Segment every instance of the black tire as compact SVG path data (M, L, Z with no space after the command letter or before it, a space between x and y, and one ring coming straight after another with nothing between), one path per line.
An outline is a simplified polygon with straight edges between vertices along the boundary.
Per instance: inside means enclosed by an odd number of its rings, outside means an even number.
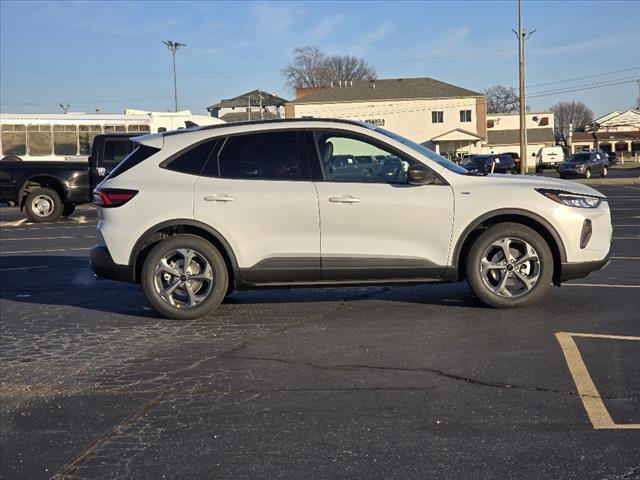
M507 169L505 172L505 173L511 175L509 174L513 174L513 171L511 169Z
M67 217L69 216L75 211L76 205L71 203L67 203L66 205L65 203L62 211L62 215L63 217Z
M588 167L584 174L584 178L586 179L590 179L592 175L591 173L591 169L589 168Z
M179 320L197 319L205 316L219 306L227 293L229 280L225 262L219 251L212 244L198 236L185 234L179 234L171 237L160 242L154 247L146 258L143 266L141 278L142 287L147 299L151 305L158 313L167 318ZM159 262L173 251L179 249L189 249L194 251L210 265L213 274L209 291L201 302L192 307L184 307L174 306L163 299L156 287L157 278L155 274L155 269ZM183 287L177 287L176 291Z
M602 178L603 177L606 177L608 174L608 168L607 166L603 166L601 173Z
M486 304L495 308L518 308L533 304L540 300L548 289L552 281L554 266L553 255L547 242L534 230L524 225L516 223L503 223L492 226L479 236L472 246L467 257L467 280L473 292ZM487 251L489 251L494 243L505 238L510 238L528 243L537 253L538 262L537 267L538 274L536 282L529 290L512 297L503 296L491 290L483 278L483 274L481 266L481 261ZM524 283L511 276L506 281L523 287ZM503 275L514 275L513 268L507 273L506 267L498 274Z
M536 166L536 173L541 173L543 172L543 168L540 166Z
M54 222L60 218L63 210L63 204L59 195L55 190L48 188L37 188L28 194L25 201L25 207L27 215L31 221L36 223L47 222Z

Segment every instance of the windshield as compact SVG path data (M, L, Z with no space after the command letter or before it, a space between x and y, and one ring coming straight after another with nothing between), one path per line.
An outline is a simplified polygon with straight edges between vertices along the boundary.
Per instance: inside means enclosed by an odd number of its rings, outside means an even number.
M588 153L578 153L569 158L568 162L583 163L587 162L590 158L590 154Z
M405 145L424 156L453 172L465 175L467 175L468 171L460 166L425 147L404 137L379 127L374 130Z
M466 167L478 167L483 166L486 161L490 157L480 156L476 156L465 159L460 164Z

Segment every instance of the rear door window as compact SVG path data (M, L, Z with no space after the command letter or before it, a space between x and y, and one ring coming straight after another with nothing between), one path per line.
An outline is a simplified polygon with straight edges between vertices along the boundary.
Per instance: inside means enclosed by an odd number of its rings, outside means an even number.
M273 180L299 180L308 179L309 175L304 166L299 150L298 133L294 131L275 131L233 136L227 138L218 154L219 176L223 178L238 179Z
M218 140L209 140L196 144L181 152L177 156L161 166L166 169L178 172L196 175L202 175L203 171L214 151ZM217 168L213 168L213 172L203 174L209 176L217 176ZM209 163L216 164L215 159Z

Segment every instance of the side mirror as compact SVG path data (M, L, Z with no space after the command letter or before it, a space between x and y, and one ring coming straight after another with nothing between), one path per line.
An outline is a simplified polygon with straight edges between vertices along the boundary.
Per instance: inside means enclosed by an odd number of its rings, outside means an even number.
M412 185L429 185L437 183L437 178L433 171L427 167L423 165L418 164L409 167L408 172L407 182Z

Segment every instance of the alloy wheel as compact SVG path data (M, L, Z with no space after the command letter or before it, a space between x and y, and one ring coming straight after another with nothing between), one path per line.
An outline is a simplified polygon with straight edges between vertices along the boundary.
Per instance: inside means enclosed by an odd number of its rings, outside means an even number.
M512 298L521 296L532 290L537 283L540 276L541 266L539 255L532 245L522 239L511 237L507 237L495 241L486 249L481 258L480 267L481 278L486 287L493 293L500 296Z
M157 262L154 271L154 285L156 292L163 301L173 307L183 309L194 308L208 297L214 284L214 274L209 262L202 253L192 249L176 249L170 251Z

